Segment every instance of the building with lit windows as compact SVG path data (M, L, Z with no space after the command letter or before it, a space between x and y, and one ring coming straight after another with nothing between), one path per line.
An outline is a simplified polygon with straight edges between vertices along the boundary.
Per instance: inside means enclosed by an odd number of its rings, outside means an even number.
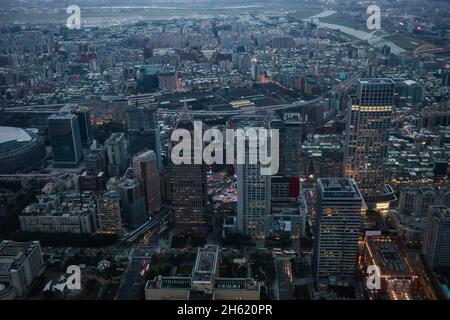
M200 164L194 164L193 158L191 163L171 164L171 177L173 204L173 208L175 216L175 228L176 234L180 235L197 234L195 235L205 236L207 232L206 219L207 191L207 183L206 166L203 162ZM192 119L187 113L181 115L174 128L188 130L192 137L194 129Z
M380 275L380 289L370 293L379 298L383 298L393 300L413 300L417 293L419 285L419 278L416 274L416 268L413 262L408 258L407 253L401 244L400 239L389 236L368 236L365 241L364 252L364 264L366 268L371 265L375 265L379 267Z
M314 252L314 268L316 284L319 288L331 286L353 286L357 268L358 250L358 239L360 234L361 214L365 207L363 198L354 180L343 178L326 178L322 179L318 179L317 190L317 210Z
M390 79L359 79L357 86L357 92L355 96L349 97L349 106L347 116L344 155L344 170L346 177L354 179L358 183L358 187L369 205L375 204L384 194L384 186L386 179L386 164L388 156L388 147L392 114L394 91L394 82Z
M260 147L258 138L248 133L246 126L243 130L245 138L244 156L245 164L237 164L237 192L238 198L237 209L237 226L239 231L255 239L265 239L266 217L270 214L271 208L271 176L267 175L262 175L261 171L264 166L258 161L254 164L249 162L251 157L257 157L257 152ZM255 132L258 133L258 127L255 127ZM252 144L258 148L250 147Z
M121 214L121 198L119 192L115 191L110 191L104 193L97 196L97 222L98 226L97 233L117 235L123 235L123 230Z

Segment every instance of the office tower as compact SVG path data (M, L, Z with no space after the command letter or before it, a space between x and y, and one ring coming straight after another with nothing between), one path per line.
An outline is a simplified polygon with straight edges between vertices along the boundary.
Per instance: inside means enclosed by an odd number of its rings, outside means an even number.
M279 129L280 165L278 175L286 177L298 177L302 175L302 164L301 160L302 152L302 144L305 139L305 123L299 113L285 113L282 120L272 122L272 126Z
M125 170L127 166L128 159L127 146L127 142L123 133L114 133L106 140L105 145L107 149L108 161L108 171L111 176L118 176L122 175Z
M181 235L193 234L203 236L207 234L206 225L207 184L206 167L204 163L195 165L193 159L191 164L171 164L172 193L173 199L173 205L175 216L175 222L176 234ZM183 114L178 121L174 128L190 130L193 137L193 123L191 118L187 115Z
M96 199L97 205L97 221L98 227L97 232L104 234L119 235L119 236L123 234L123 230L121 216L121 201L120 194L116 191L110 191L98 195Z
M128 135L130 146L130 153L132 156L141 151L146 150L154 150L157 160L158 170L162 171L161 145L159 127L157 117L156 108L145 106L131 106L127 112L128 120Z
M82 158L82 149L78 118L75 114L53 114L48 119L48 130L53 154L54 164L57 167L76 167Z
M250 156L256 156L252 153L258 151L250 147L250 144L256 143L260 149L259 139L253 142L253 137L247 134L248 127L243 129L246 133L245 144L245 164L237 164L237 183L238 205L237 218L238 230L243 233L250 236L255 239L264 239L265 235L265 220L271 209L271 176L261 174L261 170L263 166L259 161L255 164L250 164Z
M252 58L251 61L251 78L253 82L259 82L261 73L261 69L256 58Z
M134 175L138 181L141 186L144 195L146 200L146 209L150 216L160 211L161 203L160 185L159 174L157 166L157 160L154 151L150 150L146 150L136 154L133 158L133 169Z
M383 195L384 185L386 178L386 162L388 155L388 147L394 90L394 84L392 80L388 79L359 79L357 87L357 95L350 97L350 103L347 116L344 159L344 168L346 176L353 179L357 182L366 202L371 204L376 202Z
M123 204L124 220L127 225L133 228L137 228L147 221L146 216L145 200L141 193L141 189L139 183L136 179L125 179L118 184L118 190L121 196L122 202Z
M39 241L27 242L16 242L4 240L5 241L0 242L0 284L2 288L0 291L0 300L12 300L17 297L22 298L26 297L30 290L34 281L40 276L45 269L45 264L43 260L41 247Z
M428 266L433 269L438 268L450 268L450 210L444 206L430 206L429 209L424 236L422 249Z
M97 174L101 172L106 172L107 168L107 150L105 146L99 145L95 139L92 144L88 150L86 150L84 157L86 170L89 175L93 175Z
M92 192L102 191L106 190L106 182L107 180L106 167L107 160L106 147L98 145L97 141L95 139L90 146L88 150L85 149L84 158L85 166L86 170L80 175L79 180L79 187L80 191L94 191Z
M87 146L91 141L92 140L91 125L90 113L88 108L84 107L80 107L76 106L78 107L73 108L71 112L73 114L77 115L79 124L80 131L80 135L82 144Z
M340 178L326 178L324 179L318 179L317 192L317 211L314 256L314 269L316 282L318 286L341 286L352 285L357 269L358 247L358 240L360 228L360 216L364 206L364 201L360 192L356 184L352 179Z

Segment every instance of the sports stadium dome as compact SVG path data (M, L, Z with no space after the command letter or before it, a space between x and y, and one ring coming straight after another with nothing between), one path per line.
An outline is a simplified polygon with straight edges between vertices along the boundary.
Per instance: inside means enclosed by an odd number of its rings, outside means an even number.
M39 136L30 130L25 130L20 128L0 126L0 173L12 173L30 166L36 163L46 156L45 144L43 138Z

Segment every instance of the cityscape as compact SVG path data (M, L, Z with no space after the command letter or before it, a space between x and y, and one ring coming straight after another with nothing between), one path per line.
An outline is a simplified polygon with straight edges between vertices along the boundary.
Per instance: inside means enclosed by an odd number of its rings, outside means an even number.
M218 310L189 308L189 300L254 301L244 309L229 309L230 314L271 314L277 300L301 301L322 300L450 300L450 2L445 0L278 0L274 1L200 0L0 0L0 300L94 300L183 301L181 314L209 316Z

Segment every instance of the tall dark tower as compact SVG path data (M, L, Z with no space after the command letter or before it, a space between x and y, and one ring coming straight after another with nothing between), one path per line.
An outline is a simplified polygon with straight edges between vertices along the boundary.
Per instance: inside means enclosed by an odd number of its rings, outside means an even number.
M206 221L207 190L206 166L202 161L202 164L194 164L193 158L190 164L171 164L171 176L173 200L173 205L175 216L175 222L176 234L181 235L187 235L191 234L195 235L204 236L207 234ZM178 120L174 127L176 129L185 129L189 131L192 138L194 127L192 119L185 110Z
M156 153L158 170L162 170L161 148L160 133L157 118L157 111L156 107L144 106L140 106L130 106L127 112L128 120L128 132L130 152L132 156L144 150L152 150Z
M385 165L388 157L388 149L390 129L390 125L392 114L394 91L394 82L390 79L362 79L358 80L357 94L349 98L348 116L346 126L346 133L344 159L344 171L347 177L355 180L368 205L376 203L384 193L384 184L387 178Z

